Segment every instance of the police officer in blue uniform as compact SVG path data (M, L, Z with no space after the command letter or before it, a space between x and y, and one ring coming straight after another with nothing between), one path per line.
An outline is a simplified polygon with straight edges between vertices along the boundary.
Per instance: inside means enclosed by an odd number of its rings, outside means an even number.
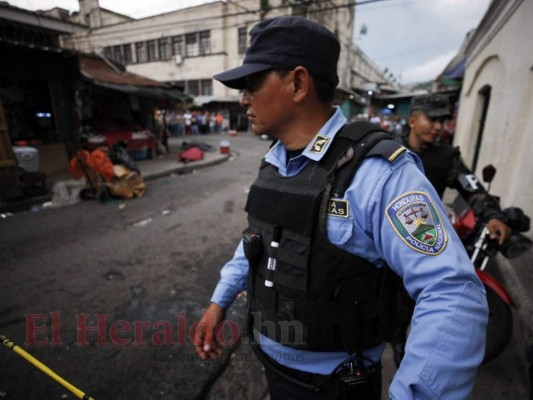
M390 386L390 399L467 398L472 388L477 368L483 357L487 311L484 289L450 224L437 194L422 172L419 158L378 131L379 127L364 123L349 124L338 107L332 107L334 91L338 83L336 69L340 46L333 33L317 23L298 17L286 16L260 22L250 32L250 45L241 66L214 76L226 86L243 90L241 104L246 110L254 135L266 134L278 139L263 158L257 179L251 188L246 207L249 224L233 257L222 269L220 280L195 334L195 349L201 359L218 359L223 350L214 333L237 295L244 290L248 292L252 348L264 365L272 399L381 399L380 359L390 334L397 281L401 283L417 303L404 359Z
M411 110L408 118L409 134L399 142L420 157L426 176L442 199L446 187L455 188L473 210L476 216L484 221L487 225L491 238L499 240L500 245L504 243L510 235L511 229L506 225L507 219L496 200L488 194L483 186L472 172L463 162L459 149L440 140L445 120L452 117L451 105L446 95L435 93L414 96L411 102ZM400 294L397 314L398 322L391 341L396 366L399 366L404 354L408 328L414 307L414 301L402 290Z

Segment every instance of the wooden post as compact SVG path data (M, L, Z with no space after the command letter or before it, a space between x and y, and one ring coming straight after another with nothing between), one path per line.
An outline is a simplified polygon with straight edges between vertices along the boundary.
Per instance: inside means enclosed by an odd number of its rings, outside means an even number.
M15 155L12 148L6 120L1 100L0 101L0 204L12 198L21 197L23 194L20 178L20 173Z

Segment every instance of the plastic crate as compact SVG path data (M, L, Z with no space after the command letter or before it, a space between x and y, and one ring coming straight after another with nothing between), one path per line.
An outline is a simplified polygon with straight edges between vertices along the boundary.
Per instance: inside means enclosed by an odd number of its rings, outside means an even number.
M23 146L14 146L13 151L16 157L18 166L25 170L26 172L30 173L39 172L39 151L35 148Z
M128 152L133 161L147 160L149 152L147 147L133 151Z

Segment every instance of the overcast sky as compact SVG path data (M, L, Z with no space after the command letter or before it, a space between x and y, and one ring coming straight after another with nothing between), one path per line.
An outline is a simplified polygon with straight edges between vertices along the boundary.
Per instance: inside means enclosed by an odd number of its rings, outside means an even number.
M490 0L384 0L369 4L363 4L356 7L356 18L355 41L364 52L383 69L387 68L403 84L430 80L437 77L457 52L467 32L478 25L488 7ZM208 2L210 0L100 0L101 7L136 18L140 18ZM79 10L78 0L7 0L10 5L31 10L44 10L59 6L74 12ZM362 26L366 26L366 34L360 34ZM358 0L363 3L369 0Z

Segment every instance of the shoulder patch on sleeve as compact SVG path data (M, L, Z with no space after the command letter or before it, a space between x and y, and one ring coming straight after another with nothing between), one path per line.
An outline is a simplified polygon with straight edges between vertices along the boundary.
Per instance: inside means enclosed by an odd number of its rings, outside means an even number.
M426 193L420 192L408 192L398 197L389 204L386 209L386 215L395 232L404 242L410 248L424 254L431 255L438 255L445 249L448 239L447 234L438 211L430 197Z
M398 156L406 151L406 148L393 140L382 140L376 144L367 154L368 157L373 156L378 156L382 157L386 159L392 163L396 160Z

